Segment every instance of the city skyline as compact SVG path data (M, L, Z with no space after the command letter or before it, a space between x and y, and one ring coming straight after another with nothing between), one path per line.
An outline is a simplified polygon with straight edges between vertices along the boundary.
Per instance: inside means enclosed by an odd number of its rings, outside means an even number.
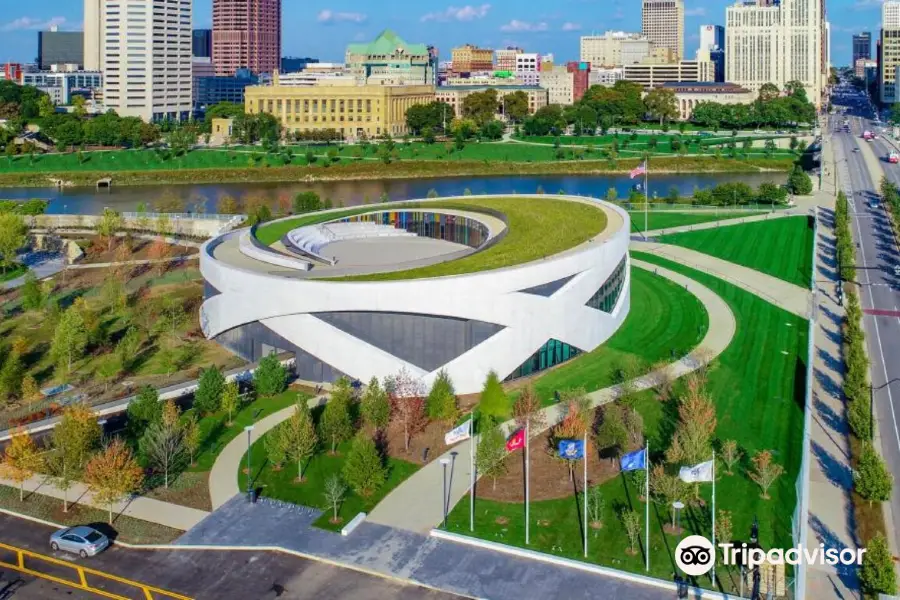
M440 49L442 59L449 60L450 48L467 43L494 48L518 45L529 51L555 54L561 60L574 60L578 58L579 36L609 30L641 31L641 3L613 0L611 6L584 0L560 0L550 11L537 4L532 7L512 0L475 1L471 3L449 2L423 8L410 0L385 0L385 10L372 10L371 5L360 0L344 0L337 3L320 0L304 3L286 0L283 9L283 55L315 56L324 61L342 61L347 43L372 39L382 30L390 28L411 41L433 44ZM38 6L8 13L6 19L0 23L0 57L3 61L30 62L36 58L37 32L56 24L62 30L77 30L83 27L82 3L63 0L46 0ZM833 0L828 3L828 19L832 24L832 55L835 65L850 65L852 52L851 35L864 30L876 30L880 25L880 3L867 0ZM730 0L685 0L685 55L692 59L699 44L699 27L705 23L724 25L726 7L734 3ZM212 0L194 0L194 28L212 27ZM301 24L308 24L303 36L291 34Z

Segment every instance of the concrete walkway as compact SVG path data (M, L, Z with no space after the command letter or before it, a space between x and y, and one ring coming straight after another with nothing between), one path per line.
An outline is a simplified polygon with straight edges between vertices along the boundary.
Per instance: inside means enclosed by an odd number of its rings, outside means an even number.
M164 263L177 263L191 261L199 259L199 254L175 257L163 259L154 259L134 260L118 262L112 262L68 265L68 269L73 270L82 270L123 266L135 266L150 265Z
M188 531L211 513L201 510L140 496L136 496L113 505L114 515L123 515L151 522L182 531ZM59 499L61 506L64 493L42 474L31 478L24 483L26 501L29 494L34 493ZM71 505L76 503L107 511L109 506L94 499L87 485L75 482L66 495ZM0 484L18 489L18 484L11 480L0 478Z
M630 250L650 253L696 269L708 273L744 289L787 311L804 318L809 318L811 291L747 267L742 266L696 251L672 245L631 240Z
M35 276L39 280L45 279L65 270L67 263L65 257L60 254L43 252L32 252L25 255L21 261ZM0 283L0 289L7 290L12 290L18 288L25 284L27 273L13 280Z
M368 519L372 523L423 533L438 525L443 519L441 507L442 469L439 459L435 459L418 471L384 498L373 510ZM666 367L671 377L681 377L693 371L725 350L735 334L736 324L734 316L727 304L715 293L691 279L661 267L633 260L632 265L652 271L685 287L702 302L713 324L695 352ZM471 439L454 446L440 457L452 460L449 472L449 508L453 507L468 494L470 476ZM614 386L588 394L593 408L613 401L622 395L621 386ZM560 422L564 416L565 406L555 405L543 409L548 428ZM652 388L655 372L635 380L637 390ZM509 432L514 426L514 421L508 421L502 426Z
M217 509L242 492L238 486L238 470L247 451L247 439L245 435L241 434L227 444L218 455L209 475L209 491L213 510ZM250 443L255 443L262 436L279 424L291 417L294 411L294 404L262 419L254 424ZM314 408L327 402L328 395L320 395L308 401L309 408Z
M856 548L851 493L853 486L848 433L842 389L843 374L842 351L842 321L845 315L844 309L837 302L837 288L836 257L833 216L835 201L833 194L835 174L828 175L829 185L818 197L821 206L816 243L815 276L816 281L815 346L813 362L812 407L810 434L809 517L807 524L807 546L814 546L821 542L828 547ZM854 570L812 564L807 571L807 598L843 597L854 598L859 593ZM831 164L833 149L826 139L823 149L823 164Z
M650 238L669 234L682 233L712 229L733 225L737 225L762 221L766 221L788 217L794 217L806 215L807 211L802 209L795 208L783 210L773 211L751 216L746 216L690 225L653 230L649 230L645 234L641 232L632 235L644 235ZM732 212L727 207L723 207L721 212ZM693 211L686 211L680 214L693 214ZM641 216L633 216L640 223Z

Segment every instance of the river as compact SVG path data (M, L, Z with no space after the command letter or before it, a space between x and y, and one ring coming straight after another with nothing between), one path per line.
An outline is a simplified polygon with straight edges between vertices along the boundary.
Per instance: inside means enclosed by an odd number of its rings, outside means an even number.
M627 196L634 182L626 175L604 176L578 175L554 175L550 176L512 176L328 182L316 183L243 183L187 185L133 186L114 187L108 191L99 191L92 188L5 188L0 191L0 199L44 198L50 200L49 214L98 214L106 207L119 211L134 211L142 201L152 208L157 199L174 196L181 199L189 211L201 206L208 212L214 212L219 199L227 195L239 199L250 196L264 195L273 201L288 201L300 192L312 190L337 205L353 206L364 203L366 199L376 201L385 193L393 200L424 198L432 188L441 196L462 195L467 188L474 194L535 193L540 186L548 194L555 194L561 190L569 194L604 197L610 187L616 187L619 198ZM651 175L649 182L651 194L665 197L674 185L681 195L690 195L695 187L703 188L726 182L742 181L754 187L765 181L783 183L786 179L786 173L730 173Z

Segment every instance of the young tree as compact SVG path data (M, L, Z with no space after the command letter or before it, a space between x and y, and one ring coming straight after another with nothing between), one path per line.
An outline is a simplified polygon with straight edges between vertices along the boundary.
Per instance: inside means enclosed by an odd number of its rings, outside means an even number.
M41 309L44 305L46 299L41 286L33 272L29 271L25 276L25 280L21 290L22 305L25 310L31 311Z
M304 463L312 457L318 444L318 439L310 410L307 401L301 400L296 403L294 414L284 424L285 444L288 458L292 461L297 463L298 473L297 481L302 483Z
M717 421L715 407L706 390L703 377L692 375L687 378L685 392L680 399L678 410L679 416L672 442L666 454L667 462L682 464L694 464L708 459L712 452L711 442L715 432Z
M388 426L390 419L390 403L387 392L382 388L377 377L373 377L362 396L360 409L363 421L366 425L376 430L383 430Z
M433 420L440 421L446 424L450 424L456 421L459 412L457 399L452 382L446 371L442 369L438 373L427 398L426 405L429 419Z
M31 405L40 400L43 396L34 377L29 374L25 376L22 381L21 392L22 400L29 405Z
M139 440L143 433L150 424L161 420L163 406L159 399L158 393L154 387L148 385L143 387L139 390L136 398L128 405L127 412L127 426L128 437L133 440Z
M509 401L496 372L490 371L484 384L479 401L478 407L481 415L499 421L506 417L509 411Z
M160 231L160 235L152 242L148 252L150 260L154 261L154 271L157 276L162 276L168 269L172 252L171 247L166 241L163 235L164 231ZM160 227L165 226L161 224Z
M630 510L622 510L619 516L629 540L629 546L628 553L633 555L637 552L636 547L641 530L641 521L636 511Z
M5 450L2 462L0 462L0 472L7 478L19 484L20 492L20 501L24 501L24 482L31 478L41 466L41 456L35 443L26 430L18 429L13 435Z
M735 440L725 440L722 445L721 458L727 468L726 474L733 475L733 468L740 460L743 453L739 448Z
M202 371L199 381L198 387L194 397L194 405L201 414L209 414L217 412L221 405L222 396L225 388L225 379L223 374L217 367L213 366Z
M543 412L541 402L533 387L527 386L520 394L514 403L513 408L513 413L517 427L524 428L527 422L530 436L534 437L546 428L546 416Z
M236 381L232 381L225 384L221 398L220 408L227 413L228 417L226 425L230 427L233 423L233 413L238 409L240 402L240 396L239 385Z
M781 466L773 462L771 453L767 450L763 450L755 455L752 460L753 466L753 471L749 473L750 478L760 486L763 490L762 499L769 500L768 491L778 477L780 477L784 470Z
M591 488L588 494L588 506L590 518L590 525L596 529L602 528L603 524L603 518L606 503L603 497L602 491L600 486L596 486Z
M890 500L893 483L893 478L888 470L884 461L878 454L869 442L863 442L862 450L857 467L854 473L854 487L861 497L867 500L871 506L872 502L884 502Z
M666 514L671 511L673 502L683 499L686 492L686 486L677 475L666 473L665 468L662 464L655 464L652 470L650 480L650 487L651 495L655 502L662 507ZM672 516L671 533L675 533L674 514Z
M194 459L202 441L202 433L199 426L199 422L196 415L192 414L185 421L182 425L182 434L185 450L188 454L190 467L195 464Z
M863 556L862 564L859 574L860 583L867 597L875 597L879 594L894 595L897 590L896 575L892 556L886 540L883 534L877 533L866 545L866 552Z
M427 416L425 408L425 401L423 397L424 386L421 380L411 375L405 370L401 370L398 374L390 378L386 383L392 406L392 419L403 429L404 435L405 451L409 453L411 438L424 429L427 424Z
M64 513L68 511L67 491L81 472L84 465L92 451L99 446L102 433L102 429L97 420L96 414L84 403L75 403L64 408L59 424L53 429L51 436L51 445L52 449L50 471L54 478L57 487L64 491L63 504Z
M116 438L88 462L84 472L85 480L97 501L108 505L109 515L109 523L112 524L113 514L113 505L128 495L137 491L143 483L143 470L134 458L131 451L120 439Z
M141 438L140 443L140 451L151 467L163 473L164 479L164 487L168 489L171 473L182 465L185 452L185 446L183 432L176 418L171 417L171 410L170 408L168 418L164 409L164 417L150 424Z
M84 320L81 313L75 307L71 307L63 313L59 323L56 328L51 347L51 355L60 366L64 367L66 375L71 373L72 363L81 358L88 342L88 336Z
M287 369L280 362L274 352L262 359L253 374L253 383L257 394L262 397L270 397L278 394L286 390L288 375Z
M353 435L353 426L350 413L350 404L352 400L352 394L348 382L343 378L337 382L332 392L331 398L327 403L319 421L319 437L331 445L331 454L335 454L338 445L347 440Z
M506 447L506 441L499 425L492 425L479 436L476 455L476 468L478 473L492 479L493 489L496 489L496 480L507 472L507 466L504 460L507 454Z
M602 450L614 460L622 454L627 447L629 436L623 417L623 412L622 407L615 405L608 405L602 408L602 420L595 436L595 442L598 448Z
M719 509L717 513L716 522L716 536L717 542L726 543L733 541L733 524L731 512Z
M120 231L123 225L122 217L119 213L108 208L105 208L97 224L97 230L100 235L107 240L107 251L112 252L116 234Z
M328 505L333 511L333 516L330 520L332 524L339 523L338 511L346 493L346 486L337 474L333 474L325 481L325 488L323 494Z
M19 215L12 213L0 213L0 273L5 272L15 263L17 252L27 242L27 230L23 218Z
M280 424L264 436L264 446L268 461L272 466L274 471L280 471L287 459L287 447L283 424Z
M7 399L10 397L19 397L22 392L22 387L24 372L24 368L20 352L14 347L9 350L0 370L0 398Z
M115 356L121 366L123 371L130 372L133 366L142 344L141 334L136 327L130 326L126 331L125 335L120 339L115 348Z
M387 472L383 458L379 452L373 439L364 433L360 433L354 439L342 470L343 477L355 492L364 497L368 497L385 483L387 476Z

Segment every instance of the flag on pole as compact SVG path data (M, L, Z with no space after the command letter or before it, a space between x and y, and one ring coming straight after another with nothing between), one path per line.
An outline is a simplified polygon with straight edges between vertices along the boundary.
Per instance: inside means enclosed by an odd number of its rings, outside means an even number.
M630 178L633 179L639 176L647 173L647 164L645 160L635 168L630 171Z
M520 429L511 435L508 439L506 443L506 451L512 452L519 449L524 448L525 444L525 429Z
M469 439L471 436L471 430L472 420L470 419L464 423L453 429L445 434L445 444L450 445Z
M646 449L641 449L622 456L620 460L620 467L623 472L647 469L647 460Z
M560 440L558 444L558 453L561 458L568 460L577 460L583 458L585 454L585 440Z
M713 481L713 466L714 462L711 460L691 467L681 467L679 474L679 478L686 483L709 482Z

